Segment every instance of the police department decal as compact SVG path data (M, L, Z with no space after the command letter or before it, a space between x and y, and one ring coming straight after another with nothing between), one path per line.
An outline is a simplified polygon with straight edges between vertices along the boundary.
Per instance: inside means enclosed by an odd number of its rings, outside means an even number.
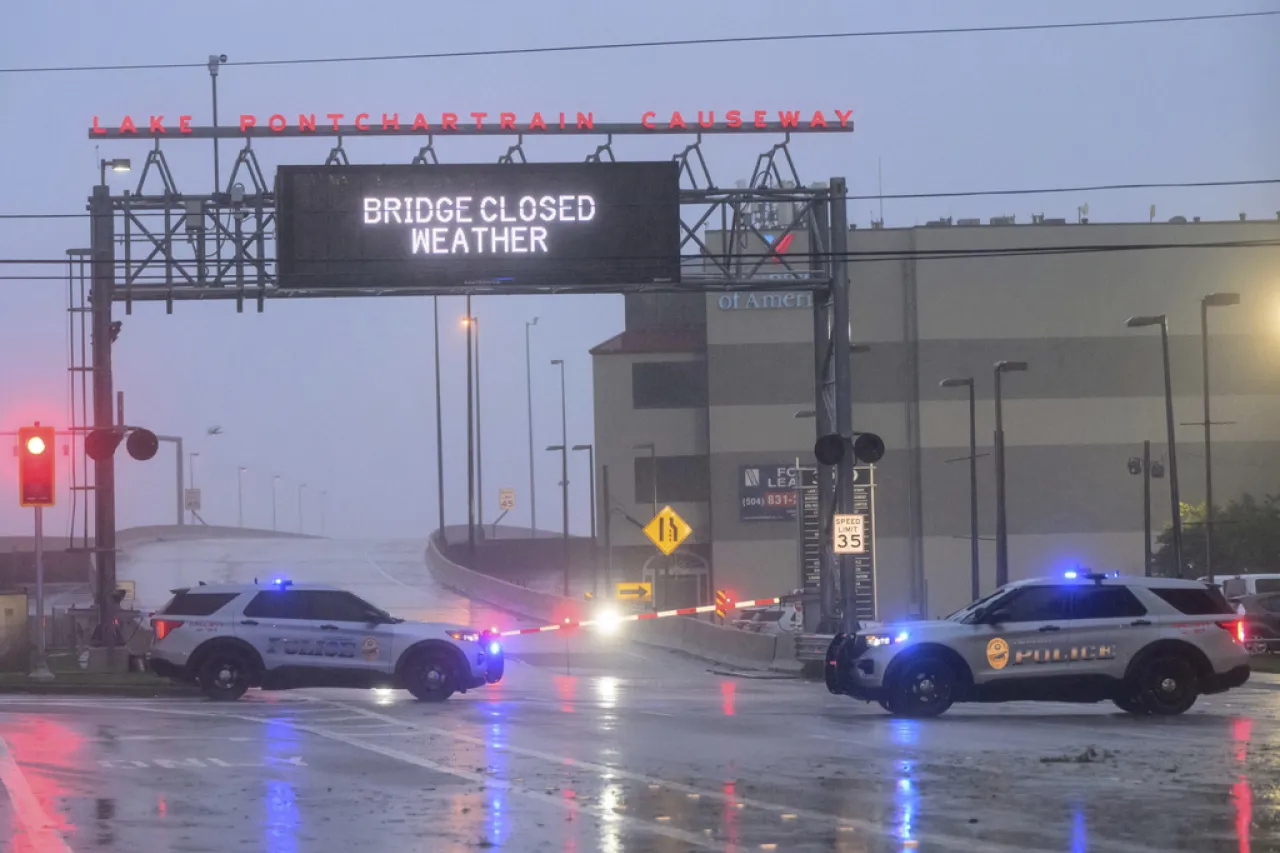
M987 646L986 653L988 662L991 667L996 670L1002 669L1009 663L1009 647L1007 642L999 636L990 640Z
M361 653L363 658L368 661L373 661L377 659L379 652L379 645L378 640L374 637L365 637L362 642L361 649Z

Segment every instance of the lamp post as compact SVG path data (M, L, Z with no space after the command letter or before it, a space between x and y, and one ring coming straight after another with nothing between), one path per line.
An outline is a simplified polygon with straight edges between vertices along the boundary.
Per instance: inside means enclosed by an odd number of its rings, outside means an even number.
M967 387L969 400L969 456L971 575L971 600L976 601L980 598L980 560L977 500L976 407L975 383L973 377L944 379L940 383L941 388Z
M444 463L443 446L441 376L438 296L433 296L433 329L435 394L436 412L437 474L438 528L442 543L445 537L445 504L443 467Z
M568 485L567 473L560 483L564 497L563 508L564 515L563 538L564 556L563 579L563 595L567 598L570 594L569 570L570 554L570 547L568 513ZM562 470L567 471L567 447L561 443L560 445L550 445L545 449L549 452L560 452L562 456Z
M482 429L482 414L479 333L478 317L470 316L469 331L473 341L475 372L475 444L476 466L476 525L483 530L484 518L482 452L483 448Z
M131 171L131 161L126 158L119 158L108 160L103 158L100 162L100 185L106 185L106 172L109 168L112 172L125 173Z
M996 588L1002 587L1009 582L1006 504L1005 451L1003 428L1003 408L1001 378L1005 372L1022 372L1027 370L1029 364L1018 361L999 361L994 366L995 443L996 461L997 521Z
M586 450L588 454L589 465L590 535L593 553L593 596L597 596L599 592L598 585L598 562L594 557L594 553L596 549L596 507L594 449L591 443L579 444L572 447L572 451L579 451Z
M475 468L474 447L475 443L473 414L474 398L472 355L471 297L469 293L465 296L465 312L464 325L466 329L466 379L467 481L468 560L470 565L475 566Z
M303 494L306 487L306 483L300 483L298 491L298 504L299 526L299 534L305 533L303 507Z
M273 532L278 531L277 516L277 489L281 476L277 474L272 477L272 528Z
M1175 436L1175 429L1168 338L1168 325L1166 315L1134 316L1127 320L1126 326L1130 328L1140 328L1159 325L1161 332L1161 340L1164 377L1165 404L1171 508L1171 517L1175 563L1177 567L1177 577L1181 577L1184 568L1182 542L1182 527Z
M560 367L562 414L562 442L559 446L562 453L562 492L563 514L564 563L564 596L569 597L569 573L570 551L569 528L569 507L568 492L569 480L567 470L567 400L565 370L565 365L563 359L556 359L551 361L551 365Z
M1210 393L1208 333L1208 309L1212 307L1227 307L1239 304L1241 296L1237 293L1211 293L1201 299L1201 315L1203 390L1204 446L1206 497L1205 540L1206 545L1205 556L1206 573L1210 584L1214 583L1213 554L1213 542L1215 515L1212 481Z
M194 459L201 454L197 451L191 451L188 455L188 469L190 486L193 490L197 488L194 473ZM196 515L195 510L190 510L191 519L191 523L195 525Z
M531 368L530 329L539 322L536 315L532 320L525 322L526 354L526 380L527 402L529 469L530 536L536 538L536 503L535 480L534 431L533 418Z
M247 469L245 466L240 466L238 470L238 527L244 528L243 507L243 476Z

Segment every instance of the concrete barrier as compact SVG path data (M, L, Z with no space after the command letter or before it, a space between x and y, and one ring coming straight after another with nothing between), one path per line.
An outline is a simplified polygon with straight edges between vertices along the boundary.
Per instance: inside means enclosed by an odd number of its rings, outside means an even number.
M118 547L122 548L151 542L217 539L251 539L270 538L315 539L324 538L311 535L247 528L201 525L155 525L136 527L118 530L116 536Z
M678 651L710 661L744 669L764 669L799 670L799 664L794 660L794 644L780 641L792 639L752 633L714 624L691 617L671 617L649 621L629 623L626 629L637 641L657 647ZM460 594L537 623L548 624L590 618L589 607L583 602L524 588L458 565L443 555L434 534L429 541L425 555L426 567L440 584Z

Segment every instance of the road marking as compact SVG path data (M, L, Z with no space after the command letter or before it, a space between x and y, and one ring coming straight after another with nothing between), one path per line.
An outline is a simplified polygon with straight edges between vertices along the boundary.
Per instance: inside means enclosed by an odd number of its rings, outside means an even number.
M501 788L511 793L547 804L590 814L608 822L622 824L636 830L665 836L699 848L716 849L722 846L710 843L702 836L681 830L656 825L645 820L617 814L611 810L516 786L507 780L483 774L466 771L385 746L365 742L338 732L301 724L292 724L295 729L406 763L487 786Z
M33 849L38 853L71 853L71 849L57 830L35 795L3 738L0 738L0 779L8 793L19 820L25 828Z
M202 758L182 758L178 759L152 758L150 762L136 759L101 759L97 762L102 768L118 770L147 769L151 767L170 770L185 769L206 769L210 767L226 769L235 768L253 768L285 765L301 767L309 766L299 755L286 758L279 758L268 756L264 761L247 763L229 762L222 759L208 757Z

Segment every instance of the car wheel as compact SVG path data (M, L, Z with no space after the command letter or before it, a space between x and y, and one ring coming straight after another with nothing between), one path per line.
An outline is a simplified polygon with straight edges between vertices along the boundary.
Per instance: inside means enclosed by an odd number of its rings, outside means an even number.
M896 666L885 701L891 713L899 716L914 717L935 717L946 711L954 701L954 695L958 680L955 668L941 656L926 653L912 656Z
M1125 712L1136 715L1144 716L1149 713L1137 695L1133 692L1122 689L1114 694L1112 698L1115 705Z
M884 711L892 713L893 712L892 708L888 702L884 700L880 700L878 703Z
M208 698L215 701L234 701L242 697L249 687L252 670L251 665L244 653L232 647L216 648L209 652L199 670L198 681L203 694Z
M407 663L404 673L405 686L414 697L421 701L443 702L454 693L456 680L453 664L443 652L432 650L426 650L415 653Z
M1159 655L1145 663L1137 677L1137 697L1148 713L1160 716L1171 716L1183 713L1193 706L1199 695L1198 677L1194 666L1185 658L1172 655Z

